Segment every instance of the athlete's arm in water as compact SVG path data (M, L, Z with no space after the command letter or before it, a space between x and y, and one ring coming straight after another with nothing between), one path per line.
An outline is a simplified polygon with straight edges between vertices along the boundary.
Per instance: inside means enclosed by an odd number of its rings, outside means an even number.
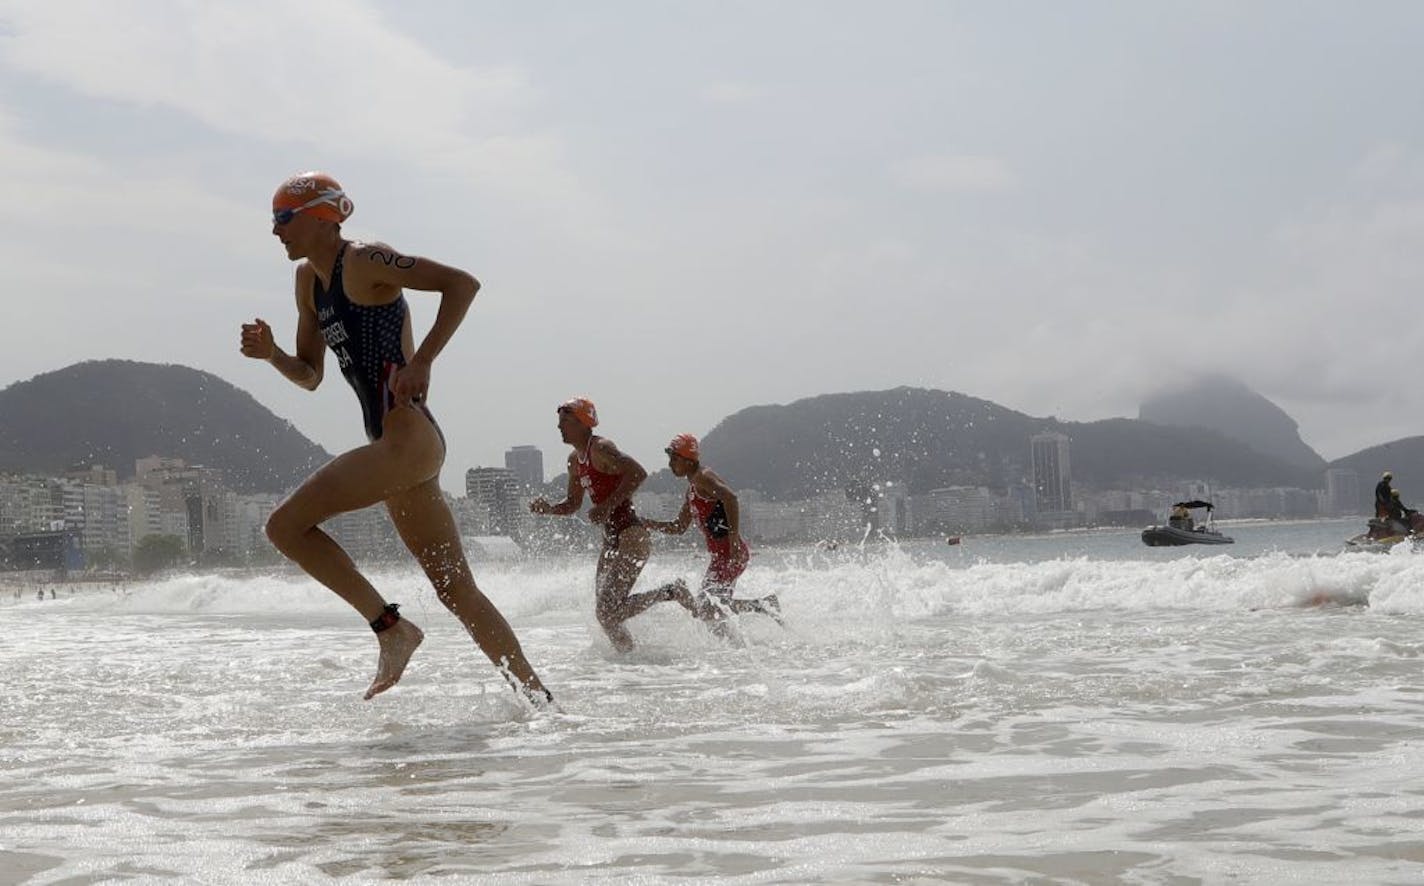
M251 324L242 324L241 351L247 357L266 360L290 381L308 390L315 390L322 381L326 346L321 334L313 300L313 288L315 273L306 261L297 267L295 278L295 296L298 313L298 325L295 344L296 354L288 354L276 345L271 327L259 317Z
M530 509L532 513L543 515L567 516L576 513L582 505L584 492L578 478L575 455L570 454L567 465L568 486L565 500L555 504L551 504L541 497L537 498L530 503Z
M672 521L661 521L645 519L641 520L642 524L647 528L667 534L683 534L691 524L692 515L689 502L684 498L679 514Z
M619 475L619 484L607 498L591 509L588 516L591 522L602 523L613 510L631 497L647 476L646 470L634 459L620 451L614 443L606 438L598 437L590 451L590 462L600 472Z
M425 397L428 392L431 365L448 343L460 325L480 288L479 282L467 272L426 258L403 255L382 243L366 244L357 243L350 247L344 266L344 281L348 298L357 304L378 305L394 301L405 289L440 293L440 302L435 320L418 348L411 350L411 340L407 338L405 344L407 365L392 375L391 388L399 403L407 404Z

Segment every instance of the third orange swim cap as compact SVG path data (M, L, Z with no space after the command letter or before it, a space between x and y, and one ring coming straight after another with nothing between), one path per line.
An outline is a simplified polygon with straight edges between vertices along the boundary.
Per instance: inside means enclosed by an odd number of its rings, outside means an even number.
M582 424L591 429L598 425L598 421L596 409L592 401L583 397L575 397L565 402L558 407L558 412L567 412L573 415Z
M700 460L700 449L699 440L693 435L684 433L674 436L665 451L669 454L674 454L691 461L696 462Z
M310 171L291 177L282 183L273 196L273 215L285 213L293 214L299 212L340 224L354 212L354 204L334 178L328 174L316 171Z

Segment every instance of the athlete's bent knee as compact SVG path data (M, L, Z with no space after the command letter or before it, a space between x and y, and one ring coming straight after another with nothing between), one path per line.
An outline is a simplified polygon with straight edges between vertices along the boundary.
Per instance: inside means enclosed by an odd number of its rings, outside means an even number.
M282 506L278 506L270 515L264 526L265 535L277 550L285 554L293 549L302 535L310 528L301 521L294 519L289 511Z

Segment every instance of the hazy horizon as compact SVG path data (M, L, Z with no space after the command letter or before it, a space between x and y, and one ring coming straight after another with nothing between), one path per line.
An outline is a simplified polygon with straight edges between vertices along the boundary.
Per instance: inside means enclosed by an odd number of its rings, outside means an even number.
M546 481L555 478L563 472L569 449L565 444L556 443L552 448L546 444L510 442L504 446L498 459L485 464L454 465L447 462L446 486L457 492L463 492L463 476L465 470L475 467L501 467L505 466L504 451L517 446L532 445L539 449L543 457ZM660 452L656 453L633 452L634 457L639 459L651 473L665 469L665 459ZM896 389L868 390L827 392L798 399L812 399L829 396L850 396L888 393ZM792 405L800 400L781 404L749 404L717 419L714 425L744 409ZM1377 446L1399 442L1400 438L1390 440L1381 440L1370 443L1358 450L1342 454L1340 459ZM1028 416L1035 419L1051 419L1071 424L1080 423L1073 419L1062 416ZM233 384L236 389L253 396L264 408L270 408L249 391ZM968 392L940 391L944 393L963 395L971 398L983 400ZM1137 415L1108 417L1112 419L1125 419L1138 420ZM1000 407L1020 413L1008 404L995 403ZM34 377L11 383L18 384L34 381ZM109 467L122 467L126 469L132 466L105 465ZM168 455L172 453L153 453L157 455ZM273 413L278 420L285 418ZM1246 445L1251 446L1249 442L1239 440ZM0 389L0 393L6 390L7 386ZM232 384L227 378L222 381ZM186 369L195 369L195 367L182 367ZM1280 457L1279 453L1268 453ZM1327 462L1336 460L1327 458Z
M328 359L326 384L312 395L237 352L238 325L260 315L289 349L295 324L291 265L270 233L269 196L280 179L307 168L327 169L344 183L357 208L344 233L467 268L485 285L465 324L435 365L430 402L451 444L444 485L458 490L466 467L501 464L508 446L538 445L552 475L563 462L553 407L576 393L597 401L606 433L650 467L672 433L703 433L737 409L832 393L911 386L957 391L1033 415L1080 421L1129 416L1154 388L1200 371L1235 376L1297 420L1303 440L1328 460L1421 432L1424 393L1398 381L1424 333L1400 319L1424 281L1424 124L1415 98L1424 7L1413 3L1030 3L840 2L474 6L453 1L218 4L0 1L0 158L7 164L3 258L27 304L0 352L0 381L7 385L84 360L116 358L195 366L236 384L332 453L364 442L357 403ZM419 337L434 316L435 297L410 293Z

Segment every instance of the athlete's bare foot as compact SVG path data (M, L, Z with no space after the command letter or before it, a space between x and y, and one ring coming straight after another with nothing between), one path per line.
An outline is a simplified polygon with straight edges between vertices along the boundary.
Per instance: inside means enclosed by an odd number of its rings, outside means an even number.
M756 607L755 611L758 611L770 617L779 625L784 627L785 624L781 614L781 608L778 597L774 594L771 594L753 601Z
M411 656L424 639L423 631L403 618L376 635L380 645L380 653L376 676L363 698L368 700L394 686L400 679Z
M520 686L518 689L536 712L553 712L561 714L567 713L555 700L552 695L547 689L541 688L536 690L526 686Z

